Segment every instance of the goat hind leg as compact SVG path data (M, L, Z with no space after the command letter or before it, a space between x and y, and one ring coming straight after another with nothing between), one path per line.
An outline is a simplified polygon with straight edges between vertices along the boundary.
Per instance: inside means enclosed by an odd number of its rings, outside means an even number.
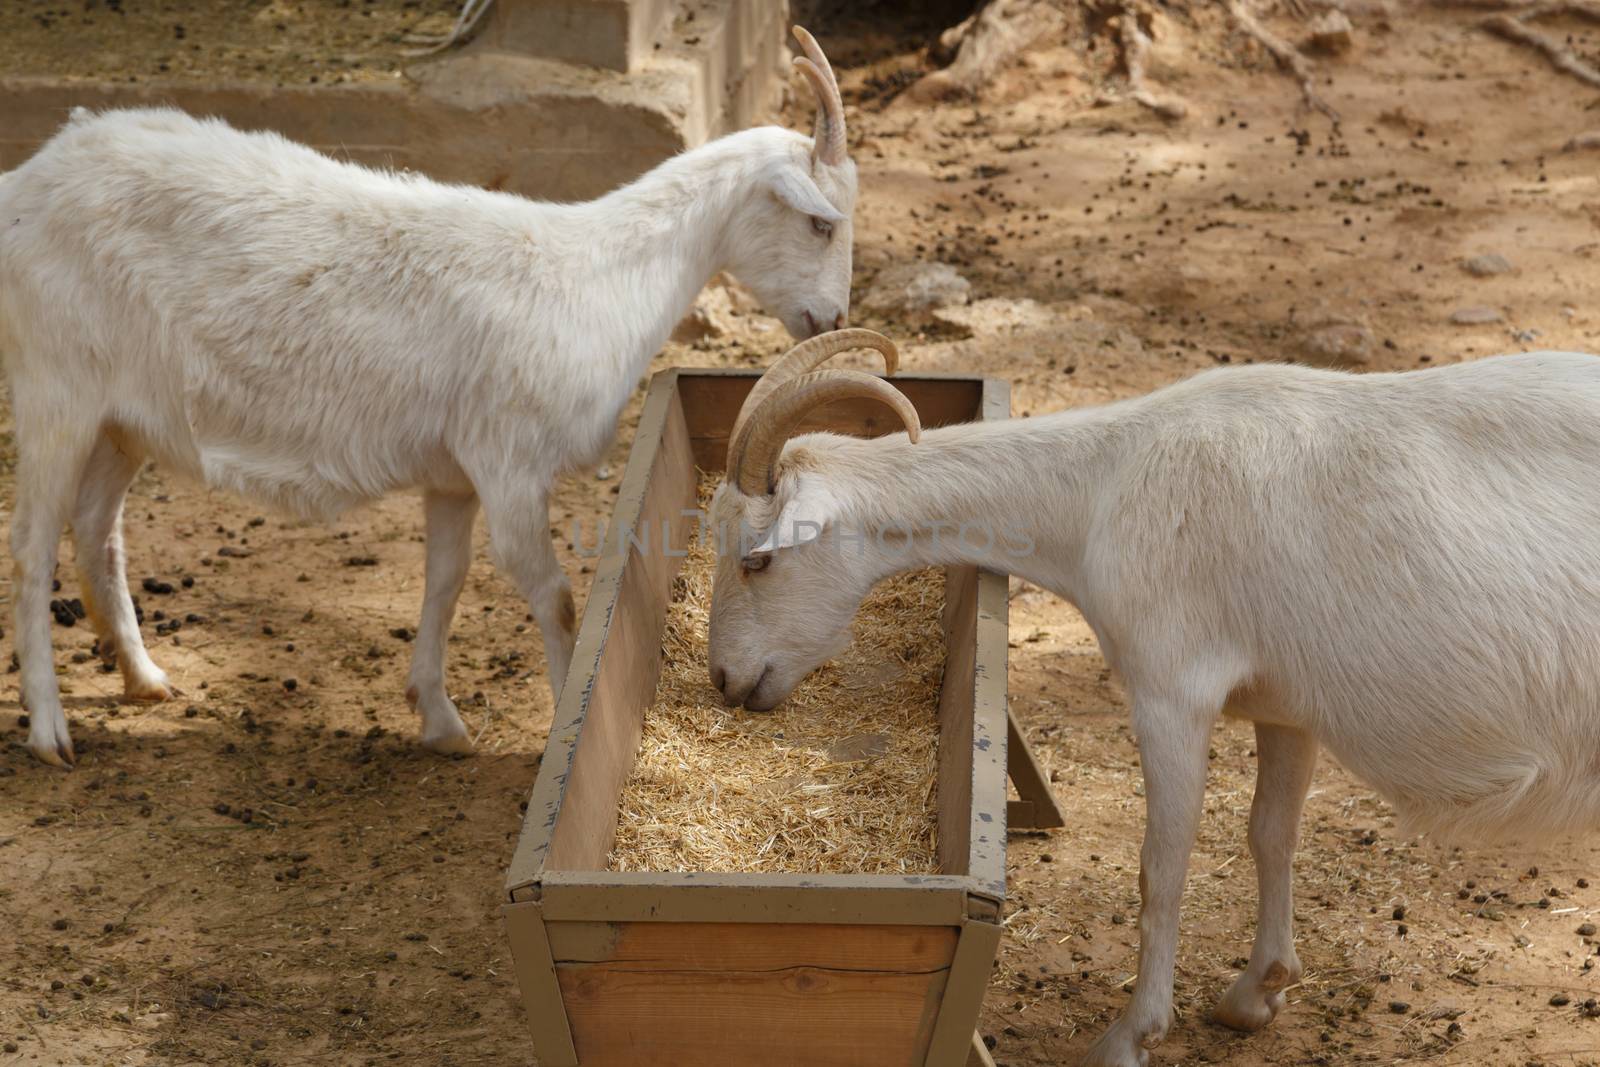
M471 538L478 500L473 494L448 494L429 491L424 498L426 534L426 562L424 598L406 693L407 700L422 718L421 744L433 751L448 754L471 752L472 744L458 711L446 692L444 677L444 661L449 628L471 562Z
M1293 945L1292 864L1297 844L1300 816L1316 762L1317 742L1308 732L1285 727L1257 723L1258 778L1249 821L1249 847L1257 869L1259 900L1257 931L1250 961L1213 1011L1217 1021L1236 1030L1252 1031L1267 1025L1283 1007L1286 997L1284 990L1300 980L1301 966Z
M71 522L83 599L100 641L102 656L121 667L125 700L158 703L174 695L166 675L150 658L139 633L136 615L126 581L122 521L123 499L143 459L125 452L107 435L99 436L81 475Z
M548 527L547 494L524 491L501 496L484 496L484 501L494 556L498 565L512 578L527 602L539 626L543 640L553 700L558 700L569 668L575 640L576 612L570 584L556 557Z
M10 536L14 570L13 597L15 648L21 671L21 699L30 716L28 747L40 761L56 766L69 766L76 761L55 676L49 602L60 537L74 502L75 491L98 432L94 427L76 425L57 416L62 407L14 392L18 454L16 497Z

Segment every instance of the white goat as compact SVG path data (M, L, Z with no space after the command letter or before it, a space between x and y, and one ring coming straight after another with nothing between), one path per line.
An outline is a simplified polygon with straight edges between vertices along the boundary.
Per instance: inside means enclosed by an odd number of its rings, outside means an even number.
M47 605L61 528L72 524L85 604L134 701L168 699L170 684L143 649L125 579L119 519L123 496L143 459L309 516L327 517L401 487L424 489L427 547L425 594L407 696L422 715L422 742L444 752L471 748L442 676L446 633L470 560L470 531L481 499L498 564L514 579L541 627L552 688L559 694L573 645L575 605L550 541L546 496L558 475L598 461L641 374L710 276L729 269L801 338L842 323L848 308L855 180L837 84L815 40L795 29L808 56L795 60L820 100L815 139L772 126L736 133L669 160L628 186L587 204L552 204L340 163L269 133L247 133L171 110L83 112L0 185L0 347L11 384L19 462L13 527L15 636L31 750L48 764L74 758L53 669Z
M1146 789L1148 822L1141 858L1140 958L1132 1004L1089 1053L1092 1065L1142 1065L1169 1025L1180 899L1203 799L1209 733L1221 714L1254 722L1259 764L1248 837L1259 880L1259 922L1251 961L1216 1008L1219 1021L1249 1030L1271 1021L1302 972L1292 941L1291 867L1300 813L1320 745L1394 804L1408 829L1456 839L1538 838L1600 826L1600 357L1562 353L1522 354L1409 373L1350 375L1277 364L1211 371L1135 400L1041 417L949 427L920 434L910 404L883 379L810 369L835 350L868 345L893 353L887 341L852 330L799 345L764 377L741 416L710 519L721 530L745 529L749 548L718 559L710 627L711 676L730 703L769 709L847 639L847 625L866 590L891 573L925 565L971 563L1021 576L1072 601L1088 621L1129 695ZM818 433L785 441L815 404L852 393L891 403L912 432L871 441Z

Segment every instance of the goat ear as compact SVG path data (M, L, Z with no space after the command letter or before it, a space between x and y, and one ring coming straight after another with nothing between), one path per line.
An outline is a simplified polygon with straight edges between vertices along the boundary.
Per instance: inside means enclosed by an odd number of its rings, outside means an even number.
M839 223L846 217L834 207L823 194L810 174L797 165L785 165L777 170L771 179L771 189L774 196L782 202L802 214L820 218L831 223Z
M815 478L800 476L795 492L781 507L778 518L768 530L765 539L751 552L770 552L816 541L837 519L840 512L839 502L832 492Z

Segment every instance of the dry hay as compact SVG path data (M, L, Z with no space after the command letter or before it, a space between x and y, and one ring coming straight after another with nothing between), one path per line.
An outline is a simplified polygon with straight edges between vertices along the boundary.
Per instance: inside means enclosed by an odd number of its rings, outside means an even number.
M707 676L707 633L716 548L697 538L675 583L664 636L664 660L654 706L646 713L639 755L621 797L619 824L610 866L615 870L823 873L934 873L937 869L935 793L938 697L945 657L941 620L944 580L938 569L901 575L881 584L869 595L855 619L851 649L810 676L771 713L727 708ZM701 507L707 507L716 479L702 477Z

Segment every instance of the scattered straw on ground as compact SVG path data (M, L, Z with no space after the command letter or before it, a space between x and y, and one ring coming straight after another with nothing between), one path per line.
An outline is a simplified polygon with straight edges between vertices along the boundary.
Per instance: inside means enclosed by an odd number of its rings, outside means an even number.
M827 873L931 873L937 869L934 802L938 695L945 660L940 618L943 597L943 573L930 570L896 577L874 589L855 620L853 645L845 654L812 674L777 710L763 713L727 708L707 677L707 627L715 559L713 545L696 543L677 578L664 639L665 660L655 706L647 713L639 756L622 796L613 870ZM702 502L707 504L714 481L702 480Z

